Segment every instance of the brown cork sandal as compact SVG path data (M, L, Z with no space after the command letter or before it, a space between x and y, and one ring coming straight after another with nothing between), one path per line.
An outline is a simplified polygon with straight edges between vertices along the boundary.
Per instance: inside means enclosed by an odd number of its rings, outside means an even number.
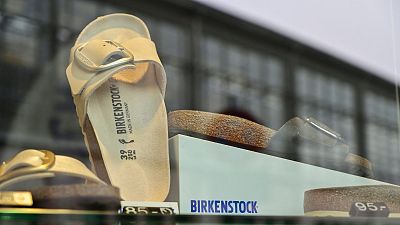
M208 140L221 143L254 150L261 150L266 148L271 138L276 131L269 128L245 119L234 116L227 115L207 112L187 110L172 111L168 115L169 136L171 137L177 134L183 134Z
M362 216L375 217L400 217L400 186L384 185L368 185L366 186L360 186L338 187L315 189L306 191L304 195L304 212L306 216L320 216L349 217L358 217Z
M179 110L168 113L169 136L171 137L177 134L182 134L251 150L288 159L302 162L366 177L372 177L372 165L368 160L360 156L350 153L348 147L343 141L341 137L322 124L310 118L294 118L285 123L278 131L272 129L245 119L234 116L207 112L188 110ZM326 151L327 156L324 162L320 164L305 160L295 156L294 151L283 151L288 146L295 146L300 141L306 141ZM338 161L337 158L331 159L335 163L328 164L330 151L339 152L341 157Z

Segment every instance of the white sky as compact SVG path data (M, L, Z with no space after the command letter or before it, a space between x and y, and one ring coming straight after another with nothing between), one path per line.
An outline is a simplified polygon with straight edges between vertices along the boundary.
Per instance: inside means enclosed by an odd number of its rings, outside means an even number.
M268 28L287 35L300 41L334 55L349 62L379 75L388 80L395 81L400 76L398 71L400 63L400 0L302 0L195 0L200 2ZM397 56L397 62L395 62L394 49Z

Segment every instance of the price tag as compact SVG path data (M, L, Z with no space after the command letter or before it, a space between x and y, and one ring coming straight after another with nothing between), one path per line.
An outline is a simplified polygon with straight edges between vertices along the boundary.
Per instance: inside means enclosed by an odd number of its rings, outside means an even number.
M383 202L354 202L356 203L352 203L349 214L352 217L388 217L390 213L390 211L387 205Z
M179 214L178 204L175 202L146 202L126 201L122 201L121 204L121 208L120 213L123 214L144 215L168 215Z
M0 192L0 205L5 206L3 205L12 206L31 206L33 205L32 194L29 192Z

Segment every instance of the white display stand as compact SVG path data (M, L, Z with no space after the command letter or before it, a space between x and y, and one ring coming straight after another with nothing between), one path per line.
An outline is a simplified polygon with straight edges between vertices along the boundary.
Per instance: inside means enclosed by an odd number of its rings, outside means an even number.
M377 185L386 183L294 161L242 149L182 135L177 135L169 139L169 144L171 156L171 190L167 200L179 202L180 214L214 214L247 215L304 216L303 205L304 192L311 189L329 187L361 185Z

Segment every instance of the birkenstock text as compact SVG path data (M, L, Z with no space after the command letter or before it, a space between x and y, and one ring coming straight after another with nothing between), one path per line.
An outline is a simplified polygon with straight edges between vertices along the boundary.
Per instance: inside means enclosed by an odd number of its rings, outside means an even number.
M119 87L114 84L111 83L110 89L111 97L112 102L114 119L115 123L116 131L117 134L126 134L127 132L126 126L124 113L123 106L121 99Z

